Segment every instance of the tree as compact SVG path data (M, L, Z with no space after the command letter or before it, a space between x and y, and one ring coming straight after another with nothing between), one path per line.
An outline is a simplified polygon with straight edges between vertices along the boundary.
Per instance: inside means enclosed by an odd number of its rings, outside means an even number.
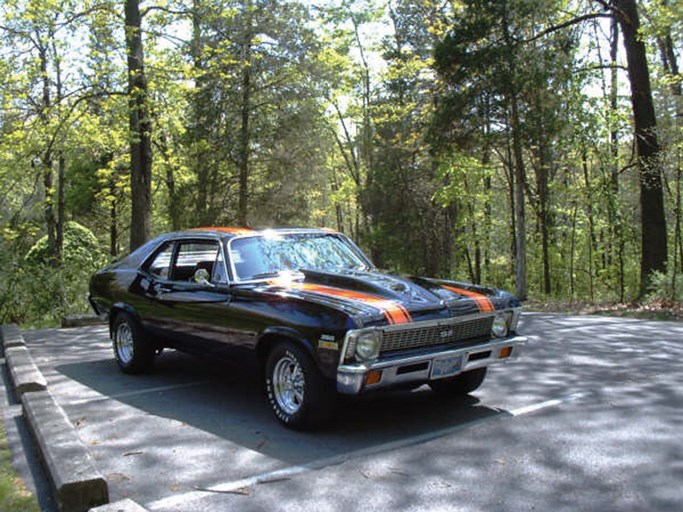
M388 68L376 78L375 94L367 104L369 119L362 123L364 133L367 125L371 127L371 139L361 142L372 150L366 158L367 179L362 188L363 205L369 221L370 240L374 260L377 265L400 269L405 272L447 276L451 270L455 226L452 205L443 206L435 197L441 185L437 170L438 164L427 143L428 125L425 121L433 113L435 76L432 68L432 49L436 38L430 31L433 21L441 15L427 2L412 2L398 0L388 3L387 11L391 30L381 43L382 55Z
M133 250L148 240L150 233L152 170L152 154L151 137L152 127L148 96L148 86L144 63L144 51L142 37L142 17L140 11L139 0L125 0L125 31L128 74L130 148L131 202L131 224L130 249Z
M572 50L571 38L559 38L543 46L526 43L538 29L538 18L550 19L553 4L545 4L542 11L522 1L468 2L452 13L451 27L435 48L435 65L444 83L434 122L435 148L447 153L454 147L457 151L478 149L483 164L488 165L492 146L506 170L509 190L509 206L513 213L510 226L513 249L515 282L518 297L525 299L527 295L527 233L526 206L528 200L535 207L542 241L542 259L544 288L549 294L551 281L549 258L550 231L550 199L548 186L552 161L551 148L559 133L559 124L551 118L558 110L565 58ZM533 168L537 175L536 188L532 189L527 173L530 159L525 147L533 148Z
M640 295L644 295L648 289L652 272L665 272L668 253L666 224L661 173L661 150L658 139L657 127L649 75L645 44L640 37L640 20L635 0L613 0L613 10L621 28L626 55L633 113L635 143L637 152L640 180L641 238Z
M248 225L263 223L290 223L294 219L306 219L308 214L306 206L316 196L330 135L323 125L324 115L320 98L318 46L308 22L308 8L297 2L278 3L264 0L245 0L219 4L194 2L201 16L195 18L192 57L195 75L190 100L188 167L196 173L196 216L202 222Z

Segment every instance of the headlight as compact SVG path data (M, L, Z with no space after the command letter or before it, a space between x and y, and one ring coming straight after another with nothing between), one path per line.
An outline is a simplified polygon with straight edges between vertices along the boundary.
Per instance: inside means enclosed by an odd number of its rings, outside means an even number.
M510 319L511 317L510 313L500 313L495 316L492 326L492 332L493 336L501 338L507 336L509 328Z
M355 353L358 358L362 360L368 360L378 358L380 346L378 332L374 331L367 331L358 333L355 338Z

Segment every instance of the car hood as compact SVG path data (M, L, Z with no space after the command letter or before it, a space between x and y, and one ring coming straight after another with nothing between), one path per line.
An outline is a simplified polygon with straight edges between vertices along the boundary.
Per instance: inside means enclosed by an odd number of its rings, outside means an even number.
M485 313L521 306L516 297L497 289L452 281L393 275L376 271L347 270L333 273L308 270L302 270L303 279L286 280L276 279L268 283L262 291L293 297L327 305L344 311L360 319L362 324L398 324L479 313Z

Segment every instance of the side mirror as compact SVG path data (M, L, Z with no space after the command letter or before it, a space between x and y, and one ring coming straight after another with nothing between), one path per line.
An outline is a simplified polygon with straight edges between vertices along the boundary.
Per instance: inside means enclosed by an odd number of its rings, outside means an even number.
M194 272L193 280L195 283L207 286L214 286L210 282L210 276L208 270L203 268L199 268Z

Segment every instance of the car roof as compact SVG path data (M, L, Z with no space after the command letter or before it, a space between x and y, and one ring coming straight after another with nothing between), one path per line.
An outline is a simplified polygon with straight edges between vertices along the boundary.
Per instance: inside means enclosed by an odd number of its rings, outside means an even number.
M336 233L336 231L330 228L295 228L255 229L239 227L223 227L210 226L194 228L184 231L168 234L178 236L191 236L200 232L217 236L223 238L234 238L240 236L259 236L271 234L304 234L309 233L313 234L318 233Z
M112 268L116 267L131 268L141 265L162 243L187 238L218 238L226 240L238 237L251 236L261 236L271 234L334 234L339 233L331 228L288 228L266 229L253 229L237 227L212 227L202 227L165 233L148 241L112 264Z

